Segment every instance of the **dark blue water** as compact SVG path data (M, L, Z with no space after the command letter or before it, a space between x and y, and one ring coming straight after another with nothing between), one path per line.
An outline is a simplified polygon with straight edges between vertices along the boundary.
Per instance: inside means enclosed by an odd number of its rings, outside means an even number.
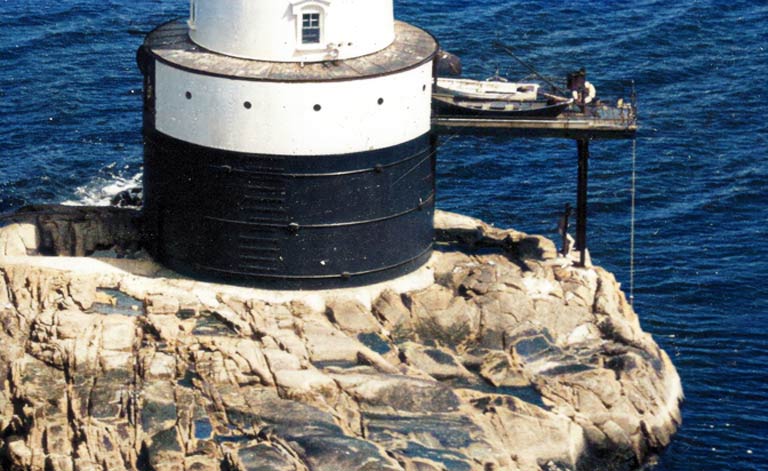
M547 75L559 76L584 65L602 97L628 96L628 79L636 80L642 129L637 140L637 240L636 305L645 329L671 354L685 385L684 426L658 466L658 470L768 470L768 288L768 144L766 94L768 71L768 4L763 1L663 1L553 3L540 1L442 0L429 2L396 0L397 16L435 32L444 47L464 57L465 75L481 78L492 74L497 64L514 79L528 73L490 45L500 38ZM147 31L164 20L187 14L186 0L84 1L4 0L0 2L0 212L30 203L97 202L138 181L141 174L140 77L134 63L134 53L142 38L133 31ZM439 206L477 216L497 224L553 237L558 212L566 202L575 203L575 143L557 140L507 140L488 138L444 137L439 157ZM631 143L600 141L591 144L590 245L594 260L611 270L629 287Z

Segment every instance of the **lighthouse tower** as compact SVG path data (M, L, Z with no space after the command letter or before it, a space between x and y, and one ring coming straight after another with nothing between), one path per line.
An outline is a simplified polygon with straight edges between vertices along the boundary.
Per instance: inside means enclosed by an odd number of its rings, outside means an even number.
M156 258L176 271L198 278L280 288L320 288L366 284L398 277L423 265L432 253L435 151L429 128L433 61L438 45L430 33L394 19L392 0L191 0L189 18L166 23L149 34L138 52L138 64L144 76L144 215L149 241Z

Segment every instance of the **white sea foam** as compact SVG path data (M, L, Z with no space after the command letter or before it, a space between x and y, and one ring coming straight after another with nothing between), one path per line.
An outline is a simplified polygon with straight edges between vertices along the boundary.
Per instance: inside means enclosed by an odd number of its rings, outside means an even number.
M108 206L112 198L120 192L133 188L140 187L142 183L143 172L139 172L132 176L124 176L112 173L113 167L108 166L104 175L98 175L84 185L77 188L74 193L73 198L62 202L63 205L78 206Z

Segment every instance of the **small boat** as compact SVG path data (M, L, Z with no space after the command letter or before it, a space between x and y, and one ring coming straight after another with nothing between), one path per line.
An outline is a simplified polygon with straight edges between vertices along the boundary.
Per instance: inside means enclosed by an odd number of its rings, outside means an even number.
M527 83L509 82L505 80L500 80L500 77L494 76L493 78L483 81L467 79L449 78L438 78L436 83L435 92L439 94L459 95L466 99L507 101L532 101L537 99L539 88L539 84L535 83Z
M475 118L553 118L559 115L574 102L571 98L564 101L541 101L537 100L517 101L486 100L468 99L454 95L433 94L433 108L436 114L443 116L471 116Z
M574 101L573 99L540 92L538 83L510 82L496 75L491 79L485 81L450 78L438 78L432 95L433 107L436 114L447 116L471 116L477 118L548 118L556 117L568 108Z

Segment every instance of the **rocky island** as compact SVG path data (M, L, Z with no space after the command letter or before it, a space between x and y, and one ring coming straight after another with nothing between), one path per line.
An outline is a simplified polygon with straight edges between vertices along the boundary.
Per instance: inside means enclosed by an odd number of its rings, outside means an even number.
M218 470L632 470L666 446L680 422L681 382L668 357L642 328L613 275L598 267L577 268L543 237L494 228L476 219L440 211L436 215L437 249L426 267L399 280L369 287L327 291L269 291L194 281L162 268L143 253L138 211L120 208L34 206L0 218L0 469L9 470L92 471L121 469L167 471Z

